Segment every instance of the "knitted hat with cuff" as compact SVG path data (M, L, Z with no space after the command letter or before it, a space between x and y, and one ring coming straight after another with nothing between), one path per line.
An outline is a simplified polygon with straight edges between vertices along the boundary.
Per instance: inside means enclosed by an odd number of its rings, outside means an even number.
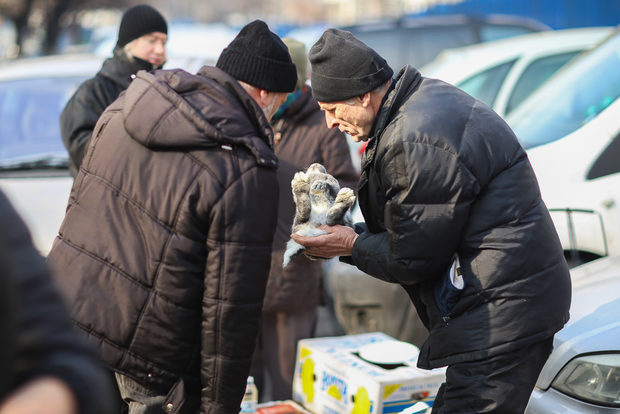
M265 90L275 92L294 92L297 81L296 67L292 61L287 47L277 35L270 31L266 23L260 20L256 20L243 27L239 33L223 51L217 61L216 66L236 79Z
M371 48L356 38L349 32L337 29L327 29L309 51L309 58L311 66L311 83L313 95L317 101L326 102L332 102L346 100L373 90L390 79L393 74L393 70L381 56Z
M149 33L158 32L167 34L167 25L166 21L160 13L152 7L148 5L138 5L128 9L123 15L119 28L117 47L122 47L134 40Z

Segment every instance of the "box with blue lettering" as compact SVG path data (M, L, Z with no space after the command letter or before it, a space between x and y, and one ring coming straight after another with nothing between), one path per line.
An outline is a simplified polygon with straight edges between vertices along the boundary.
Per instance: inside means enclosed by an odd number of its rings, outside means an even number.
M293 399L301 404L307 409L317 414L371 414L398 413L421 401L431 406L439 387L445 378L445 369L428 370L417 369L416 364L419 351L414 345L397 340L381 332L363 334L321 338L305 339L298 342L295 372L293 383Z

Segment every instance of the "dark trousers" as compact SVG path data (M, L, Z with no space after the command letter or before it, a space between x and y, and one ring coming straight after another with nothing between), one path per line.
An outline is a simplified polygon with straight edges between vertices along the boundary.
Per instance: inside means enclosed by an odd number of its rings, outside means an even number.
M517 351L499 355L483 360L449 365L446 371L446 382L440 387L432 409L432 414L464 413L523 414L540 372L551 352L553 347L553 338L549 339Z
M317 308L305 309L294 312L263 313L261 327L256 349L254 353L250 375L253 375L259 392L259 401L264 402L274 400L286 400L292 398L292 386L295 367L297 344L300 339L313 337L317 321ZM267 380L270 384L271 392L267 392Z

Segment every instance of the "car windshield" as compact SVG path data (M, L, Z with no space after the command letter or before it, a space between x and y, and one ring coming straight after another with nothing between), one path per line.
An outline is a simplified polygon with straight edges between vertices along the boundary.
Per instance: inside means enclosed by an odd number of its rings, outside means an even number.
M60 133L59 116L66 102L79 83L83 81L83 76L48 78L22 79L0 82L0 170L10 169L52 168L67 167L67 152L63 145Z
M511 60L511 61L500 64L464 80L456 85L461 89L481 101L490 106L492 106L503 83L508 73L516 61L517 60Z
M507 120L525 149L530 148L557 140L569 134L590 121L617 99L620 93L620 31L591 52L576 60L558 73L514 110Z

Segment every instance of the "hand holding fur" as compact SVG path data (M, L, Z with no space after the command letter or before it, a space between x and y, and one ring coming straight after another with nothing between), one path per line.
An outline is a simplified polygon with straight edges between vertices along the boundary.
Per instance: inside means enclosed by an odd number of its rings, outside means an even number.
M320 164L314 162L305 173L301 171L295 174L291 184L294 199L296 206L296 213L292 228L292 233L303 236L315 236L327 233L318 227L326 224L330 226L341 225L352 227L351 210L355 202L356 198L352 189L345 187L341 189L336 179ZM304 246L291 239L287 244L287 248L284 255L283 265L285 268L294 256L305 250ZM315 256L305 255L314 260Z

